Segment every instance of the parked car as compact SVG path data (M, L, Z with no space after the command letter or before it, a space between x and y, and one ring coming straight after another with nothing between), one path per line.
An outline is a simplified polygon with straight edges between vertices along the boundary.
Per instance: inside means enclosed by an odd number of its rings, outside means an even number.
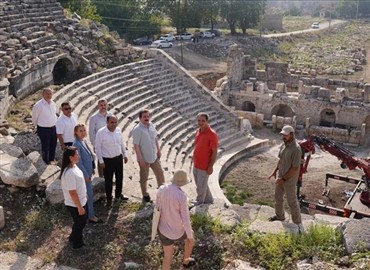
M140 37L138 38L133 40L133 44L136 45L148 45L152 44L152 40L147 37Z
M207 31L207 32L211 32L211 33L215 34L216 37L218 37L222 35L221 31L217 29L212 29L214 30L210 29L208 30Z
M314 29L319 29L319 23L318 22L314 22L313 24L312 22L311 28Z
M163 39L168 41L169 42L173 41L175 40L175 36L174 35L170 33L171 34L166 34L160 37L160 39Z
M161 39L154 41L151 45L151 47L162 49L163 48L170 48L174 45L172 43L167 41L168 40Z
M200 37L203 38L214 38L215 36L215 34L207 31L205 32L200 32Z
M184 40L191 40L193 38L193 34L186 32L188 33L186 33L176 36L176 39L181 40L181 39Z

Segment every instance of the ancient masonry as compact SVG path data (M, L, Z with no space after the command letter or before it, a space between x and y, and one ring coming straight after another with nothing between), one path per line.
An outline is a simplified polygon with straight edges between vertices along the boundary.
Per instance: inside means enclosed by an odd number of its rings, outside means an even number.
M32 93L40 87L52 83L60 83L70 78L75 79L77 73L87 74L96 71L97 67L109 67L115 57L123 63L132 60L130 64L121 65L78 79L55 92L54 99L59 107L63 101L69 101L78 117L80 122L88 124L88 119L96 110L97 101L103 97L108 100L111 111L116 114L130 153L134 157L133 148L130 132L138 122L137 114L140 109L149 108L153 116L152 120L158 129L162 154L161 162L167 176L171 176L174 170L182 168L191 173L193 141L196 128L196 115L203 110L211 114L210 123L220 136L219 157L241 150L250 143L251 135L241 127L241 122L236 113L226 106L196 79L163 51L151 50L145 53L146 60L132 62L136 56L145 54L128 47L113 46L112 55L101 55L94 46L102 33L100 29L88 30L81 26L78 19L66 19L63 14L63 8L54 0L18 0L0 3L0 39L1 49L0 53L1 87L1 115L5 116L13 100L20 99ZM41 162L35 150L39 150L39 142L37 136L31 133L20 132L13 142L5 142L6 147L0 148L0 176L5 184L26 187L42 183L48 186L46 191L48 200L53 203L62 201L60 181L57 177L58 168L47 166ZM133 157L125 167L125 175L130 179L138 179L137 162ZM19 170L8 170L9 166L17 166L21 168L28 167L27 175ZM6 122L3 128L9 128Z
M138 57L136 52L125 45L124 41L119 39L116 33L110 33L105 26L91 23L87 29L81 25L77 14L73 19L65 18L62 6L55 0L13 0L0 2L0 109L0 119L4 119L5 113L14 100L23 98L43 86L52 83L65 83L77 78L90 74L100 68L111 66L113 61L120 63L127 63ZM97 44L106 44L103 42L110 42L108 52L99 49Z
M368 144L370 136L370 84L366 84L362 81L350 81L338 79L331 79L312 76L302 76L289 73L288 63L267 63L264 70L256 70L256 61L246 55L235 45L230 50L228 62L228 68L226 76L217 82L216 92L226 105L235 107L240 117L249 120L253 127L270 126L277 131L285 124L291 124L297 127L297 131L304 130L306 135L314 134L321 134L338 141L357 145Z

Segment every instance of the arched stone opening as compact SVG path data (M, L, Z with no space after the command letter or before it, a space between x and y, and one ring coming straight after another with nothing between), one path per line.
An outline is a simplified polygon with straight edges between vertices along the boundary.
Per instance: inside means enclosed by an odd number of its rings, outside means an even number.
M251 112L255 112L255 106L252 102L248 101L245 101L243 104L242 110Z
M70 60L66 58L61 58L63 59L58 60L55 65L53 69L53 80L54 84L65 84L71 82L72 80L73 65L71 61Z
M329 127L333 127L335 126L336 118L335 112L331 109L325 109L321 111L320 116L320 126Z
M272 110L271 113L272 117L274 115L284 117L291 117L295 116L295 113L291 107L285 104L278 104L280 105L276 105Z

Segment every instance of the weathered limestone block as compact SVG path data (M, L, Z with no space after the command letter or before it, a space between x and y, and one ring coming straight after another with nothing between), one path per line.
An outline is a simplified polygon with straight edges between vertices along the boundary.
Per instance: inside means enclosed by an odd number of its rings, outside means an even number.
M366 102L370 102L370 84L365 84L364 92L362 93L364 93L363 96L363 101Z
M254 83L249 82L247 83L246 84L246 92L253 92L254 87L253 84Z
M299 80L298 85L298 93L300 94L304 94L304 86L303 81Z
M24 157L24 154L21 148L18 147L10 144L7 144L3 143L5 144L0 144L0 151L2 151L8 154L9 155L17 158Z
M332 138L333 130L333 128L331 127L313 126L310 126L309 131L309 135L315 135L320 134L329 138Z
M47 201L52 204L59 204L64 202L63 192L61 186L61 179L57 178L49 185L48 185L45 192ZM93 186L94 200L95 201L96 201L105 196L105 185L104 178L98 177L94 177L92 181Z
M352 130L349 135L349 138L348 142L352 144L362 144L362 141L361 130Z
M281 116L277 116L276 121L276 125L275 130L277 131L281 131L281 130L285 124L285 118Z
M21 158L17 159L17 158L9 155L1 151L0 152L0 177L5 184L28 188L29 187L38 184L38 174L36 169L34 165L29 160L25 158Z
M342 88L337 88L335 92L335 100L339 102L342 102L344 98L349 96L349 92L348 89Z
M262 270L266 269L259 266L257 266L257 268L250 266L252 265L248 262L243 261L238 259L237 259L227 264L223 270Z
M312 86L311 89L311 93L309 93L313 96L311 97L317 98L318 96L319 89L322 87L319 86Z
M320 88L318 92L318 99L321 99L325 101L330 101L330 90L324 88Z
M370 221L367 219L350 219L346 221L339 227L343 234L344 242L345 247L348 253L352 253L356 251L356 245L360 244L370 251Z
M216 204L210 204L198 205L195 207L191 209L191 213L194 214L206 214L214 218L219 218L221 223L225 225L234 226L240 223L240 218L238 214L233 210L228 209L224 207L221 205L214 203Z
M332 138L335 140L337 140L343 142L348 142L349 138L349 133L347 129L333 128Z
M63 203L64 201L63 193L62 191L61 184L61 180L59 179L57 179L48 186L47 187L45 191L47 201L52 204L56 204Z
M268 91L267 86L265 83L259 83L257 86L257 92L261 93L262 94Z
M257 114L256 121L255 127L256 126L258 128L263 128L264 118L264 114Z
M93 188L94 198L94 202L99 200L100 199L105 197L105 181L103 177L94 177L92 180Z
M280 93L286 93L287 91L286 92L286 87L285 83L277 83L276 86L276 90Z
M0 230L5 227L5 218L3 208L4 207L0 206Z
M35 151L34 151L29 154L28 154L26 158L29 159L36 168L38 172L39 175L41 175L45 170L47 166L47 165L43 160L39 152Z
M271 122L272 126L272 130L275 131L276 131L276 127L277 117L276 115L272 115L272 124Z

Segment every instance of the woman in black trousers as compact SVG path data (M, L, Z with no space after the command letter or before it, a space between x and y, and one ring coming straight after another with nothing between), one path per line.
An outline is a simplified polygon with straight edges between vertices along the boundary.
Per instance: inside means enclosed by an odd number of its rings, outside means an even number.
M61 184L63 192L64 198L64 202L73 219L72 231L69 237L69 241L73 244L73 250L81 250L85 245L83 241L83 230L86 224L86 210L87 194L86 187L83 174L81 170L76 165L80 158L77 148L72 146L66 148L63 154L62 166L61 171Z

